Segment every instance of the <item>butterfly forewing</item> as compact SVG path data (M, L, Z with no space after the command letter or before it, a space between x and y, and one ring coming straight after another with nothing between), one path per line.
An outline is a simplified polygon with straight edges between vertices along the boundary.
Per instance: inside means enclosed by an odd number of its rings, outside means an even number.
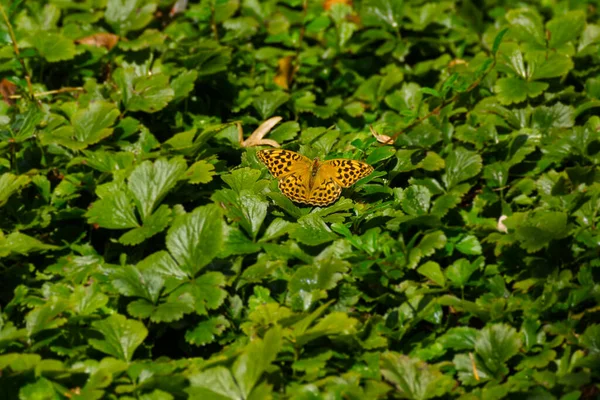
M295 171L306 170L307 174L311 164L311 160L300 154L292 151L281 149L265 149L257 152L257 156L267 167L272 175L277 178L283 177Z
M363 162L349 159L331 159L323 162L321 168L325 173L332 174L334 179L341 187L346 188L351 186L360 179L367 176L373 172L373 167Z

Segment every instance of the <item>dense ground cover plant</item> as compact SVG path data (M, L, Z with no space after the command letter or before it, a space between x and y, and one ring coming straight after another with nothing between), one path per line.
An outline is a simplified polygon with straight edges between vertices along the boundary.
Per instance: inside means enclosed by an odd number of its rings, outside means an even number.
M278 399L499 398L592 399L600 393L599 257L600 187L600 24L595 0L537 2L490 0L440 1L352 0L161 0L1 1L0 106L0 397L10 399ZM325 208L301 206L286 198L256 156L256 150L277 144L312 158L352 158L368 162L376 170Z

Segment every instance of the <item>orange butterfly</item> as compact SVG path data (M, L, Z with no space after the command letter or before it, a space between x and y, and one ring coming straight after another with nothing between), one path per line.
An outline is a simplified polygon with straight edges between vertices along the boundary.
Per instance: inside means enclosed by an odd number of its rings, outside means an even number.
M298 153L282 149L266 149L257 152L257 156L267 167L272 175L279 180L278 186L284 195L294 201L317 206L326 206L336 201L340 196L343 188L349 187L362 178L373 172L373 167L363 162L350 159L336 159L321 161L317 158L312 160Z

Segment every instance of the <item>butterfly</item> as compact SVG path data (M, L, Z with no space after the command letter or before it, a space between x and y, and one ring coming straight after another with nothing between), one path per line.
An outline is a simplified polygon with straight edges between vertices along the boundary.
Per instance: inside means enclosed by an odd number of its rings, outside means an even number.
M312 160L296 152L282 149L265 149L257 152L258 158L265 164L272 175L279 180L278 187L285 196L296 202L317 206L326 206L336 201L340 196L343 188L350 187L360 179L372 173L374 169L370 165L360 161L349 159L334 159L321 161L317 158Z

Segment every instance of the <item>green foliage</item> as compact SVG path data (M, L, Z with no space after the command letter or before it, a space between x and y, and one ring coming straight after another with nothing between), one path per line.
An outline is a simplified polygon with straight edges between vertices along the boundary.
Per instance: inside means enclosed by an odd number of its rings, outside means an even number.
M3 2L0 54L0 232L0 398L15 399L459 399L595 399L600 392L599 258L600 188L600 27L597 3L591 0L534 2L357 0L39 1ZM284 197L256 156L257 146L279 145L311 157L361 159L376 168L327 208L307 207Z

